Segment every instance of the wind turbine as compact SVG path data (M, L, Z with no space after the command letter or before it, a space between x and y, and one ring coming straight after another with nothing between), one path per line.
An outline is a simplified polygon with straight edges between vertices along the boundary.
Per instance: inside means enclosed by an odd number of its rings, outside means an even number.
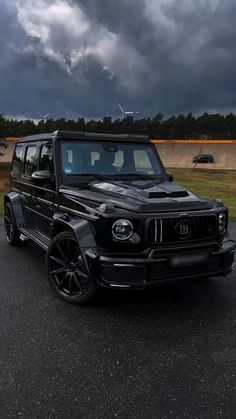
M46 120L47 118L50 114L50 112L44 115L41 115L39 112L39 115L41 119L42 120Z
M131 111L124 111L123 106L122 108L121 104L118 103L118 105L121 111L122 115L122 120L127 116L136 116L134 115L139 114L139 112Z

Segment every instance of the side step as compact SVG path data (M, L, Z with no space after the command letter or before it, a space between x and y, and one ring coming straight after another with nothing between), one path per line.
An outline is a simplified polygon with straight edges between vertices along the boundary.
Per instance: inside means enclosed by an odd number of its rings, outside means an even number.
M19 229L22 234L27 237L34 242L44 250L47 251L50 244L50 238L46 236L37 229L33 227L24 227L26 228L21 228Z

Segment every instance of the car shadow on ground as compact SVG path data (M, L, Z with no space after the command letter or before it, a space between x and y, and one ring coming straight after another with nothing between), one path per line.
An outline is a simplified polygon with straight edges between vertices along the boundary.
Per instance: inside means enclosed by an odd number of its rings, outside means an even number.
M221 296L218 285L217 279L209 278L204 280L182 279L177 280L162 281L154 287L143 290L102 290L96 303L95 306L102 308L117 307L119 306L123 308L126 306L142 306L159 309L173 306L177 304L181 304L187 307L190 307L202 305L202 306L206 305L208 308L221 300Z
M44 298L48 301L50 300L56 311L60 311L72 317L78 313L85 315L96 315L102 317L108 314L117 315L126 313L127 319L131 316L143 314L147 315L155 313L161 317L167 315L179 316L186 315L186 319L195 312L200 313L204 317L209 316L209 312L214 313L218 318L217 311L221 316L225 309L224 307L228 296L225 287L229 278L210 278L202 280L184 279L166 281L162 281L154 287L143 290L133 290L101 289L96 300L88 304L80 306L74 306L59 299L50 286L47 279L47 275L45 267L45 253L39 249L32 243L28 243L16 249L11 249L13 256L17 254L22 261L22 266L27 266L30 260L31 270L37 273L37 277L31 280L34 281L35 295L34 297L37 301L37 292L40 298ZM25 283L24 287L27 289L28 284L32 285L30 277Z
M221 294L219 289L220 283L225 278L186 279L181 278L177 280L160 281L156 286L147 288L142 290L127 290L101 288L95 301L84 305L83 307L88 307L107 308L116 306L118 307L148 305L160 307L167 304L172 305L177 303L181 303L192 306L197 306L200 304L214 305L214 301L221 299ZM45 264L45 253L31 242L23 245L22 248L26 253L26 258L29 251L30 257L36 258L37 262L41 259L40 270ZM71 306L71 305L67 303L65 304Z

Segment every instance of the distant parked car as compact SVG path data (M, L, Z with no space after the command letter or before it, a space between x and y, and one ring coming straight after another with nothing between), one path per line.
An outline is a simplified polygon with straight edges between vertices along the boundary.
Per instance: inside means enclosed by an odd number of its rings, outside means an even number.
M194 162L192 163L214 163L214 156L209 154L202 154L195 156L192 161Z

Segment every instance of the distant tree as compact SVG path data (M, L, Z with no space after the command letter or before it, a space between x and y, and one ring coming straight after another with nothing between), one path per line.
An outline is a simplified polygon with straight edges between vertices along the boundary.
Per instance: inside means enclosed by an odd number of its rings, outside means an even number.
M202 139L223 138L236 138L236 116L232 113L225 116L218 114L211 114L205 113L197 117L193 116L192 113L178 115L165 118L162 113L158 113L152 118L135 119L131 116L121 119L112 120L112 118L107 116L100 120L96 120L92 119L87 121L83 118L79 118L77 121L61 118L57 120L50 119L46 120L42 120L36 123L32 120L23 120L7 119L0 115L0 138L8 136L24 136L39 133L48 132L52 132L59 129L64 130L72 130L93 132L110 133L146 134L157 138L170 139L180 139L202 138Z
M4 138L6 136L7 132L7 124L5 119L1 113L0 115L0 138Z
M83 118L79 118L76 123L76 130L79 131L85 131L85 119Z
M110 117L104 117L102 121L102 132L107 133L105 132L113 133L112 120L112 118Z
M236 116L231 113L229 115L225 116L224 121L224 126L225 138L232 138L230 139L236 138Z
M150 119L146 120L147 125L148 123L149 130L152 134L158 137L161 137L162 130L162 126L164 115L160 113L158 113L152 120Z
M93 120L88 121L85 125L85 131L92 132L97 132L98 130L97 128L96 130L97 124L97 122L96 121L92 119Z

